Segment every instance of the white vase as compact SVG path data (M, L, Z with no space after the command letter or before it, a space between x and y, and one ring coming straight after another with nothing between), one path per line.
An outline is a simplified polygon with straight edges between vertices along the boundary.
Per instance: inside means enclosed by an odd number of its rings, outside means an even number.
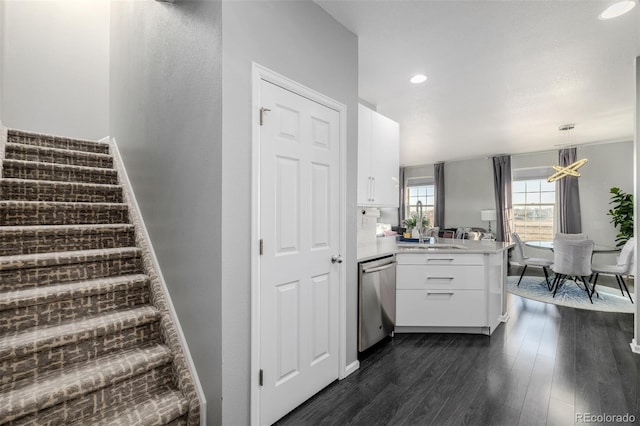
M412 230L412 232L411 237L415 239L416 239L420 238L420 234L418 228L416 227L415 226Z

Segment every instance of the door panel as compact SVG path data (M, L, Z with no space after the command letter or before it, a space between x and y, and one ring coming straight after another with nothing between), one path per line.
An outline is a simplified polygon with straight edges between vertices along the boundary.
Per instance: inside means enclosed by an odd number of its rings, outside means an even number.
M329 165L321 164L311 164L311 197L312 201L311 218L312 239L311 244L311 249L326 249L330 242L330 231L331 229L329 208L330 204L330 186L331 182Z
M260 367L263 371L263 385L260 389L260 424L271 424L337 378L339 371L338 345L339 265L331 263L331 257L339 252L339 165L340 161L339 120L338 112L266 81L261 82L261 106L270 110L265 116L260 132L260 236L265 245L260 261Z

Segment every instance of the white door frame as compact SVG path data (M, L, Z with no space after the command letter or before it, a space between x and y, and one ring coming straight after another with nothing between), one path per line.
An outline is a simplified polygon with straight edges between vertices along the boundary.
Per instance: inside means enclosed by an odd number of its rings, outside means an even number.
M251 262L251 357L250 420L252 425L259 424L260 418L260 390L259 381L260 359L260 257L259 253L260 225L260 113L261 104L260 93L261 80L265 80L299 95L339 112L339 141L340 145L339 186L339 226L340 232L339 249L344 261L340 266L338 275L339 281L339 339L338 343L339 369L337 375L340 380L347 376L346 351L346 267L349 263L346 251L346 188L347 106L264 67L254 62L252 66L252 163Z

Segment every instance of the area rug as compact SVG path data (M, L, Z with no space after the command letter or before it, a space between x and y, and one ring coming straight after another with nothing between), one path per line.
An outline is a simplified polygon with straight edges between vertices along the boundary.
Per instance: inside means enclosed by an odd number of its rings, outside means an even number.
M520 276L508 276L507 292L526 298L546 303L575 308L608 312L612 312L631 313L635 312L635 305L631 303L628 297L623 297L618 289L601 286L596 286L596 290L599 296L593 295L593 304L591 304L585 291L577 287L573 281L568 280L564 284L558 291L554 299L552 293L547 288L546 283L543 277L524 276L518 288L517 283Z

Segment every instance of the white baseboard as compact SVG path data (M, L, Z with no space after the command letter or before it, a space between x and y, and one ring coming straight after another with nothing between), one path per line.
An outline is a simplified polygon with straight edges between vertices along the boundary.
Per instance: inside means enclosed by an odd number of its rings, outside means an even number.
M638 345L638 343L634 337L631 342L630 345L632 352L640 354L640 345Z
M504 322L508 322L510 318L510 316L507 312L506 314L502 315L499 317L499 321Z
M343 379L347 377L354 372L358 370L360 365L358 360L355 361L346 366L345 371L344 377L341 378Z

